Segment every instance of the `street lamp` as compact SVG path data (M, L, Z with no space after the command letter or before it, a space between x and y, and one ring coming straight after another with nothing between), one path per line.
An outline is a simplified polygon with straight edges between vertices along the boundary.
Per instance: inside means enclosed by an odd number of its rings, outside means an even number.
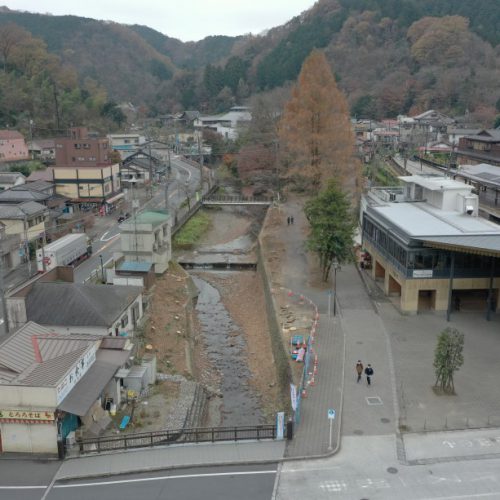
M333 312L334 318L336 315L336 306L337 298L336 294L337 280L337 270L341 270L341 267L337 261L334 261L333 266L334 275L333 276Z
M137 210L139 206L139 202L135 198L135 190L134 188L137 182L137 179L134 175L129 181L132 187L132 204L133 212L134 234L134 246L135 260L138 261L138 247L137 226Z

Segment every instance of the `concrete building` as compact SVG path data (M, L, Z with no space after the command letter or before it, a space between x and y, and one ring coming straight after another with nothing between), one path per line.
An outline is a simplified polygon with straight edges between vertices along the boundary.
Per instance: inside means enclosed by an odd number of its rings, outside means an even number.
M11 130L0 130L0 162L27 160L30 158L28 149L23 135L17 131Z
M195 129L200 129L207 128L216 132L223 136L225 139L234 140L239 136L239 128L248 124L252 118L250 108L243 106L235 106L231 108L229 112L220 115L206 116L199 116L194 120L193 125Z
M43 162L52 163L55 161L55 154L56 148L54 139L38 139L30 142L29 147L29 152L33 159L38 159Z
M112 149L119 151L134 151L138 149L145 141L144 137L134 133L130 133L128 134L108 134L107 137L110 143Z
M168 264L171 259L171 222L169 214L163 211L148 211L137 215L128 219L120 225L121 239L121 249L125 260L130 261L153 263L155 274L161 274L168 269Z
M69 137L57 138L55 142L56 152L56 165L53 169L53 180L56 187L56 193L69 198L73 204L83 209L99 209L101 215L108 213L116 208L125 195L121 192L119 164L112 164L111 149L108 138L99 137L89 134L85 127L77 127L69 129Z
M105 211L109 211L109 207L113 207L125 197L121 191L120 174L120 168L118 163L114 165L87 167L67 166L69 167L53 167L53 177L56 193L70 199L72 203L82 207L83 205L98 208L104 207Z
M110 419L104 409L106 403L120 404L120 379L115 374L130 363L131 345L127 338L105 338L89 335L61 335L30 321L0 344L0 452L37 453L58 454L58 440L65 440L82 425L88 430L94 429L96 433L109 424Z
M56 152L55 156L56 166L67 167L81 167L104 166L111 164L110 153L111 149L108 138L90 136L86 127L74 127L69 130L69 137L55 138L55 148Z
M472 193L472 186L440 176L415 175L400 178L402 186L393 188L373 188L362 199L362 245L370 263L373 278L380 281L386 295L398 297L401 311L408 313L415 313L427 310L444 311L450 312L457 309L484 310L488 315L498 308L500 297L500 226L478 216L478 196Z

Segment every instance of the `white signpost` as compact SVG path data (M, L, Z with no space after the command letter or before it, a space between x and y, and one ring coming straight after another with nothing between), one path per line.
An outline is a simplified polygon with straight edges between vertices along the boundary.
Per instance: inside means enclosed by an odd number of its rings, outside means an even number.
M295 385L294 384L290 384L290 388L291 404L293 410L296 411L297 409L297 390Z
M330 452L333 448L332 447L332 434L333 422L335 418L336 414L335 410L330 408L329 410L328 408L328 418L330 423L329 436L329 444L328 449Z
M284 438L285 416L285 412L278 412L276 416L276 439L279 440L285 439Z

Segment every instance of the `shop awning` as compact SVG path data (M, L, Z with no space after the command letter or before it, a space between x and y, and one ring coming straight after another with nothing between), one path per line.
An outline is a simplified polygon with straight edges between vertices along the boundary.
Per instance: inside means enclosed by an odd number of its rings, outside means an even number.
M81 417L85 415L100 395L107 384L112 379L118 368L116 364L112 363L107 363L103 361L96 360L88 371L59 405L58 409Z
M112 204L123 198L124 198L124 193L120 193L108 199L106 199L106 203L108 204Z

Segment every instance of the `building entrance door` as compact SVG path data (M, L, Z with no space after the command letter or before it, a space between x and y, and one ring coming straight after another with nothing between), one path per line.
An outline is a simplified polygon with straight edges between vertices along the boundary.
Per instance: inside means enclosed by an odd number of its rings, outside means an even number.
M418 312L422 312L435 310L436 290L419 290L418 303Z

